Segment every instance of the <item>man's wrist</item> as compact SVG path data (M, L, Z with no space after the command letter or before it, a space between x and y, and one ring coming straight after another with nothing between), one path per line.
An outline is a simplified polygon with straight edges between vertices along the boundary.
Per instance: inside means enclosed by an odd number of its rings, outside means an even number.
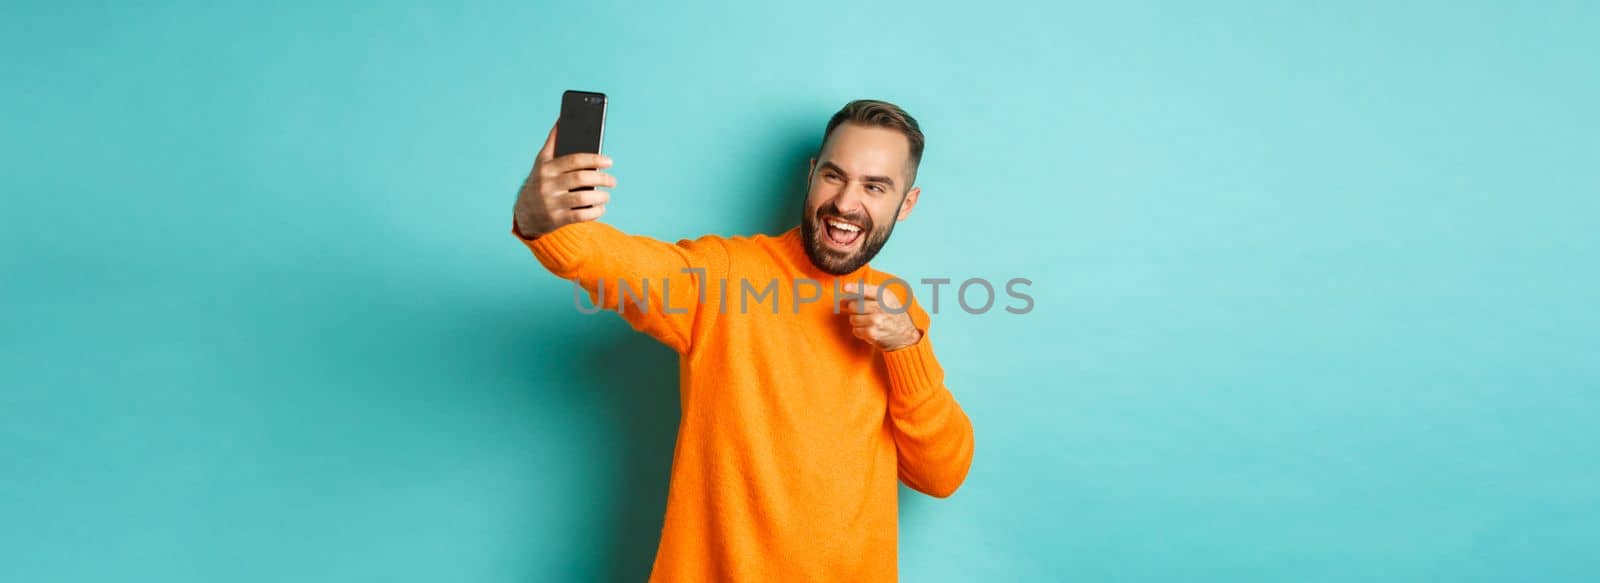
M531 241L538 238L543 233L530 233L521 228L520 223L517 216L514 213L513 220L513 234L523 239Z
M896 344L892 346L882 348L886 352L891 352L908 348L919 342L922 338L923 334L921 330L914 327L913 326L909 340L903 343Z

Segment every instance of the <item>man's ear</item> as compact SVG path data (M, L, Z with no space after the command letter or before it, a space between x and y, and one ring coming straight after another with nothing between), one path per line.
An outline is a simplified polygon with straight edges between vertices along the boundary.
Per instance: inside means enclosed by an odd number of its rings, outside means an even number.
M806 182L809 187L816 168L817 160L814 156L809 161L808 171L806 177Z
M920 187L914 187L904 197L899 209L896 219L897 222L905 220L911 213L917 202L920 194Z

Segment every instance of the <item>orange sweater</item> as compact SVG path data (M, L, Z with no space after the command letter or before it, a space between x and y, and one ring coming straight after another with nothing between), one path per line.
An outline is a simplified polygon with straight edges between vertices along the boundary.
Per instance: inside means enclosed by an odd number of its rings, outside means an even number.
M975 443L969 420L946 387L927 334L929 316L913 301L909 310L923 338L910 347L884 352L852 335L846 315L833 313L839 285L863 279L872 287L893 276L867 268L836 278L816 269L804 252L798 227L778 236L732 237L706 236L673 244L623 233L601 222L570 224L525 243L548 270L587 288L590 301L618 310L619 277L631 291L619 312L634 327L679 352L681 412L663 529L651 581L888 581L897 579L897 478L920 492L947 497L965 480ZM908 289L897 284L888 288L906 298Z

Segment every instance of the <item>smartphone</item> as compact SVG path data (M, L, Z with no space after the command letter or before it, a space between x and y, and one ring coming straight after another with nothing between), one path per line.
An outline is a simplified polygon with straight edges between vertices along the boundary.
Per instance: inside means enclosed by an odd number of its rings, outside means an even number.
M602 140L607 99L604 93L570 90L563 92L561 108L557 124L557 136L554 154L557 157L574 153L600 153ZM580 187L573 190L593 190L593 187ZM586 205L578 208L591 208Z

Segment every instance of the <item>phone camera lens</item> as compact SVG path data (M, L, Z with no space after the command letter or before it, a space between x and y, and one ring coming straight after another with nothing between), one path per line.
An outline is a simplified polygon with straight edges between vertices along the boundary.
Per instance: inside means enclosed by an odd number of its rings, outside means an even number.
M591 96L587 98L587 102L591 103L592 104L599 103L600 101L601 100L597 97Z

